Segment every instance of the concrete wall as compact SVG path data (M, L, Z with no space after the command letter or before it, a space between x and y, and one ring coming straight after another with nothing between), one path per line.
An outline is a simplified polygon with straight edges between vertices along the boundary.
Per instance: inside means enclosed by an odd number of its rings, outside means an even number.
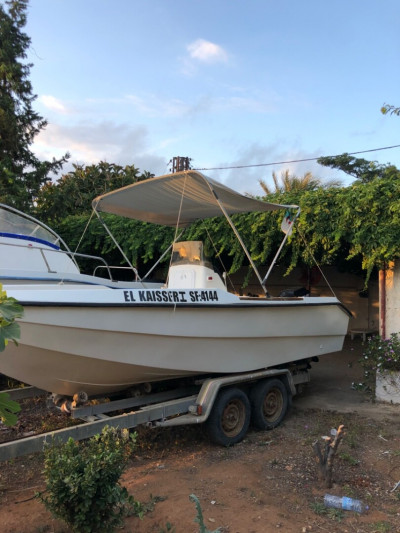
M387 338L392 333L398 333L400 330L400 262L398 261L395 263L391 263L386 270L385 281L385 294L381 296L385 298L384 306L385 310L385 333Z

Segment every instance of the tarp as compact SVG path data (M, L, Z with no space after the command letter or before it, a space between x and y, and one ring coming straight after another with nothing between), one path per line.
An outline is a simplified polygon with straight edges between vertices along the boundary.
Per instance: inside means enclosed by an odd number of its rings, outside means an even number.
M219 216L223 214L217 200L219 200L229 215L248 212L263 212L286 208L299 208L294 205L284 205L269 203L244 196L206 176L197 171L189 170L145 180L108 193L95 198L92 203L93 208L97 211L110 213L147 222L174 227L186 227L196 220Z

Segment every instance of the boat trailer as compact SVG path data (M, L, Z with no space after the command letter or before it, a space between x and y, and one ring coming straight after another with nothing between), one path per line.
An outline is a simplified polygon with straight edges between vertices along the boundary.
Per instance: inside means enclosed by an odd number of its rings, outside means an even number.
M286 369L274 369L203 379L192 386L163 391L141 396L108 401L71 408L70 417L81 420L81 424L45 433L30 436L0 444L0 461L6 461L21 456L43 451L47 445L64 443L70 438L80 441L100 433L105 426L117 427L121 429L132 429L140 425L146 425L150 427L164 427L209 422L209 433L211 440L218 444L228 446L242 440L247 431L250 421L250 403L244 390L250 391L264 384L275 384L272 398L273 421L262 429L271 429L279 424L285 415L292 396L296 394L296 387L311 380L307 368L299 368L295 373ZM34 387L6 390L12 400L18 400L48 394ZM222 391L230 398L217 410L223 413L220 420L213 415L216 406L223 396ZM227 417L229 429L225 429L227 422L222 419L223 415ZM265 405L266 399L261 396L260 405Z

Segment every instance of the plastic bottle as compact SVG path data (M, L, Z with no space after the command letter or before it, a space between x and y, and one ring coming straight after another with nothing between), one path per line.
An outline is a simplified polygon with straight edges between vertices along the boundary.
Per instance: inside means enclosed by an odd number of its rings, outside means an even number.
M327 494L325 494L324 499L324 505L327 507L331 507L346 510L355 511L359 513L362 513L370 508L362 502L362 501L347 497L343 497Z

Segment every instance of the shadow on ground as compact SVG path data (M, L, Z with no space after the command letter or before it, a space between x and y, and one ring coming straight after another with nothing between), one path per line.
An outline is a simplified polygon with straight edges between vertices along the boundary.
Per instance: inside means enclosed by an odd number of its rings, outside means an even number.
M319 363L314 363L310 372L311 380L303 392L294 398L293 406L297 409L307 409L312 408L323 409L345 413L354 412L373 418L392 418L398 422L400 415L400 405L394 405L383 403L376 403L366 394L355 390L352 385L363 381L363 369L359 363L363 350L363 343L361 338L350 339L350 337L346 337L343 350L339 352L321 356Z

